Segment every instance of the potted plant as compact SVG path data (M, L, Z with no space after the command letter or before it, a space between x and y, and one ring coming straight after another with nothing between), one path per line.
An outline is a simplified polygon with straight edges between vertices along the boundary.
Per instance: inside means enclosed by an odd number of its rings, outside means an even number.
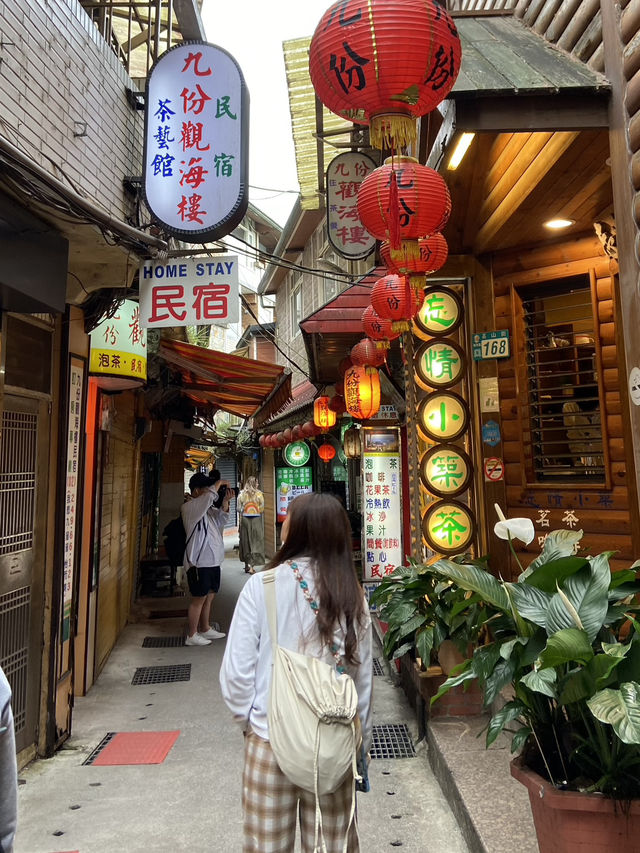
M512 734L512 752L523 751L512 763L512 774L527 786L541 853L575 853L588 849L592 853L640 851L640 625L635 616L640 606L634 602L640 589L639 562L626 571L612 573L609 565L610 551L593 557L577 554L583 531L561 530L549 534L539 555L513 584L496 578L480 565L442 559L431 569L464 590L480 597L495 614L491 622L491 641L477 648L444 684L437 697L470 680L479 682L486 709L495 708L503 690L510 689L511 697L491 715L486 734L487 747L504 731ZM512 523L502 517L503 532L511 540Z
M382 581L371 597L371 603L377 606L382 620L388 624L383 643L384 655L390 660L405 661L412 682L427 703L427 707L453 667L466 659L476 644L483 639L488 614L480 596L459 587L428 566L411 561L409 565L400 567ZM480 713L481 697L478 690L469 691L469 696L462 699L463 688L441 711L450 715Z

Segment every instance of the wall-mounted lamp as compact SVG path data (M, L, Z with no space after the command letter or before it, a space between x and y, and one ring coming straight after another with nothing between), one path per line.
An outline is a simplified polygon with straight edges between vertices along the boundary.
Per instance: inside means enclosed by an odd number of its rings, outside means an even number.
M454 170L458 168L464 157L476 134L472 132L463 132L460 136L447 166L447 170Z
M559 217L557 218L551 219L543 223L545 227L551 230L559 230L570 227L575 224L575 220L567 219Z

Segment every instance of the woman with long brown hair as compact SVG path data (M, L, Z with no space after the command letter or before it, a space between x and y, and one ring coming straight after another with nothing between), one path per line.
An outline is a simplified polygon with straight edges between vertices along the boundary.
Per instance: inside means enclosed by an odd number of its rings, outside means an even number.
M282 531L282 545L268 567L274 569L277 608L278 646L335 664L337 652L356 687L364 753L369 751L371 738L372 638L368 608L353 565L350 527L346 511L332 495L311 493L297 497L290 503ZM270 747L267 714L272 665L272 651L262 575L258 573L248 579L238 599L219 676L224 699L245 733L245 763L243 779L244 853L288 853L294 851L296 818L299 813L303 852L313 851L316 807L314 794L294 786L280 770ZM350 822L353 779L349 776L334 793L320 797L327 853L358 852L357 830Z

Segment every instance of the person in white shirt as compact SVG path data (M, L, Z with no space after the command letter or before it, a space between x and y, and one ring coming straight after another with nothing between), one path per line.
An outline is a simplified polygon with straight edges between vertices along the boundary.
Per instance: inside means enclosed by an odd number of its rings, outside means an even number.
M372 691L372 639L370 613L353 565L351 531L346 512L334 495L313 493L297 496L289 505L282 531L283 544L268 567L274 568L279 646L335 664L331 646L335 646L356 686L364 752L368 754L372 739L371 695ZM296 819L299 814L303 850L314 849L315 795L294 786L280 770L270 747L267 714L272 665L272 649L265 605L263 577L261 572L250 577L239 595L219 676L223 698L245 734L245 756L242 797L244 818L243 853L263 853L270 850L293 853L295 844ZM348 777L335 793L320 797L328 852L342 851L347 831L349 853L359 850L355 827L349 825L353 778ZM317 605L317 614L309 605L308 593Z
M181 506L181 513L186 535L185 563L191 600L188 610L188 635L185 641L186 646L202 646L210 644L212 640L224 638L225 634L210 627L209 621L212 604L220 586L221 566L224 556L224 545L223 532L229 516L230 485L221 479L219 472L213 471L210 476L200 472L193 475L189 483L192 498Z
M11 688L1 667L0 668L0 853L11 853L17 824L17 770L14 725L11 704Z

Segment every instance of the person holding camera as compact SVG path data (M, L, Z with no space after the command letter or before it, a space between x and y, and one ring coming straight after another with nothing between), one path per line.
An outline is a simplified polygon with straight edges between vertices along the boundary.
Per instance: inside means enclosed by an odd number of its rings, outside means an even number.
M231 488L228 482L220 479L220 473L216 469L209 475L199 472L193 475L189 482L191 498L182 505L181 512L186 538L185 563L191 600L188 610L188 635L185 641L186 646L204 646L210 644L212 640L224 638L225 634L210 627L209 621L212 604L220 586L222 561L224 557L224 547L223 530L229 518L229 503L231 495Z

